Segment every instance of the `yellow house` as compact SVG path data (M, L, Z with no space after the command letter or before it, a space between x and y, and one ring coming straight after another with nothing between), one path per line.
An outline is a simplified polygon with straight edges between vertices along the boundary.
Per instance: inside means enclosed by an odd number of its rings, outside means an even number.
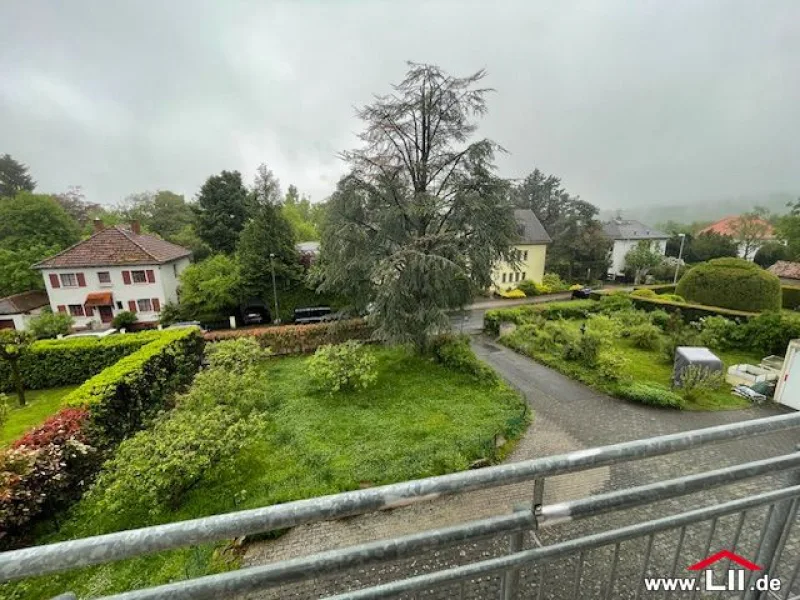
M513 212L517 222L520 241L514 246L520 263L515 268L504 261L499 262L494 268L492 276L494 289L503 290L516 287L519 282L525 280L531 280L537 283L541 283L543 279L547 246L552 240L532 210L528 209L518 209Z

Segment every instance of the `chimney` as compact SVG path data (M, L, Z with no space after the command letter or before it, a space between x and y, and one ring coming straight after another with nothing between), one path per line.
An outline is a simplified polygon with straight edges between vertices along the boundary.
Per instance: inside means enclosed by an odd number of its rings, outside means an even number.
M140 222L137 220L133 220L130 222L130 226L131 232L137 235L140 235L141 231L140 226Z
M100 218L95 218L93 221L94 233L98 233L102 231L104 228L104 224Z

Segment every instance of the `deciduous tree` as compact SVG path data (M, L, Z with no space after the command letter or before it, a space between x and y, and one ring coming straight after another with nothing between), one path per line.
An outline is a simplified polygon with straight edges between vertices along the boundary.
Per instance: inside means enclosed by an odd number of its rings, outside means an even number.
M180 305L181 313L188 318L202 320L215 320L226 317L236 310L241 299L241 285L240 268L235 258L221 253L189 266L181 273L180 280L181 284Z
M701 233L690 240L687 240L687 244L684 250L684 259L688 262L704 262L715 258L730 257L734 257L738 256L738 246L735 240L730 236L720 234L714 231Z
M24 249L35 245L54 246L61 249L77 242L80 238L78 225L51 196L32 194L28 192L21 192L13 198L0 199L0 247L12 250Z
M119 213L127 220L138 220L144 229L171 241L173 237L181 232L188 226L194 226L194 215L191 205L186 202L183 196L167 190L161 190L156 192L145 192L128 196Z
M789 203L789 210L788 214L779 218L776 227L776 232L779 238L786 242L789 256L791 260L800 260L800 198L794 203Z
M625 259L626 267L634 271L634 284L639 284L648 271L660 265L663 260L663 254L647 240L642 240L626 254Z
M770 234L772 227L766 219L766 212L762 209L757 209L753 211L742 215L732 224L733 238L739 243L742 250L743 258L747 259L751 259L756 251Z
M354 303L363 305L372 301L379 333L392 340L412 342L421 350L431 335L450 326L446 311L467 304L475 290L490 286L492 268L498 259L514 260L510 249L518 236L507 183L495 175L493 159L499 145L488 139L470 140L477 129L476 119L487 112L486 96L490 90L480 85L485 75L482 70L465 77L453 77L434 65L410 63L406 78L387 95L381 95L357 112L366 127L360 136L362 147L342 154L351 169L330 200L322 241L323 290L346 293Z

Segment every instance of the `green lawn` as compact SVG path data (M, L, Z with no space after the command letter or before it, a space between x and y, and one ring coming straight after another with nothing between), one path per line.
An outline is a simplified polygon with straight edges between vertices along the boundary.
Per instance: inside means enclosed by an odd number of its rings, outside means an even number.
M225 467L216 468L172 510L139 520L116 514L90 519L80 515L93 513L86 500L80 502L60 532L40 535L41 542L109 532L144 525L192 518L277 503L465 469L476 458L500 459L511 445L496 452L494 438L501 433L508 441L520 437L530 419L525 403L516 392L503 384L478 384L468 375L456 372L399 348L375 348L378 365L378 381L372 388L330 396L312 388L307 371L307 357L270 359L263 364L263 375L252 396L267 416L267 424L249 439L243 450ZM164 553L33 581L1 590L17 598L48 598L69 589L82 597L115 592L218 571L236 564L220 545L207 545L197 548Z
M0 447L5 446L19 437L28 430L38 425L58 410L64 397L78 386L64 387L25 391L26 406L20 407L15 393L8 393L8 401L10 410L8 421L0 429Z
M666 362L659 351L646 350L635 347L629 340L622 338L612 338L610 348L628 360L626 370L635 382L646 382L670 387L673 365ZM574 362L565 360L561 355L528 345L516 332L503 339L509 346L598 390L614 395L615 385L599 377L596 371ZM688 410L720 410L744 408L750 406L750 401L730 393L730 386L726 383L722 390L708 393L698 401L684 406ZM723 361L726 371L729 366L740 363L759 364L762 357L752 352L732 350L712 350ZM561 325L578 333L585 320L576 319L560 321Z

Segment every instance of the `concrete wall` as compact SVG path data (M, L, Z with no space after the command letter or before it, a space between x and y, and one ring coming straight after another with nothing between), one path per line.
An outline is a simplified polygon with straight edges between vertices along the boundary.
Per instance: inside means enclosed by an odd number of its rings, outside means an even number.
M640 240L614 240L611 258L611 264L609 268L608 274L615 277L624 275L625 267L625 258L629 251L636 247ZM653 240L651 243L652 247L657 248L665 256L667 240Z
M502 261L495 266L492 276L494 288L503 290L516 287L517 282L527 279L541 284L544 273L547 244L532 245L516 245L517 250L522 253L522 259L519 266L515 268ZM505 274L505 282L503 276Z
M46 269L42 272L52 311L57 313L59 305L65 305L69 313L69 305L83 305L89 293L96 292L111 292L113 296L113 315L129 310L129 301L133 300L158 298L161 307L168 301L177 302L178 275L191 263L188 257L177 261L160 265L143 265L119 267L97 267ZM50 281L50 274L74 273L83 272L86 282L86 287L65 287L53 288ZM138 283L124 284L122 271L154 270L155 283ZM92 317L74 317L76 328L88 327L97 329L109 327L101 322L98 311L94 309ZM159 313L155 311L139 312L137 308L137 318L144 323L158 321ZM97 273L104 271L110 272L111 284L100 284Z

